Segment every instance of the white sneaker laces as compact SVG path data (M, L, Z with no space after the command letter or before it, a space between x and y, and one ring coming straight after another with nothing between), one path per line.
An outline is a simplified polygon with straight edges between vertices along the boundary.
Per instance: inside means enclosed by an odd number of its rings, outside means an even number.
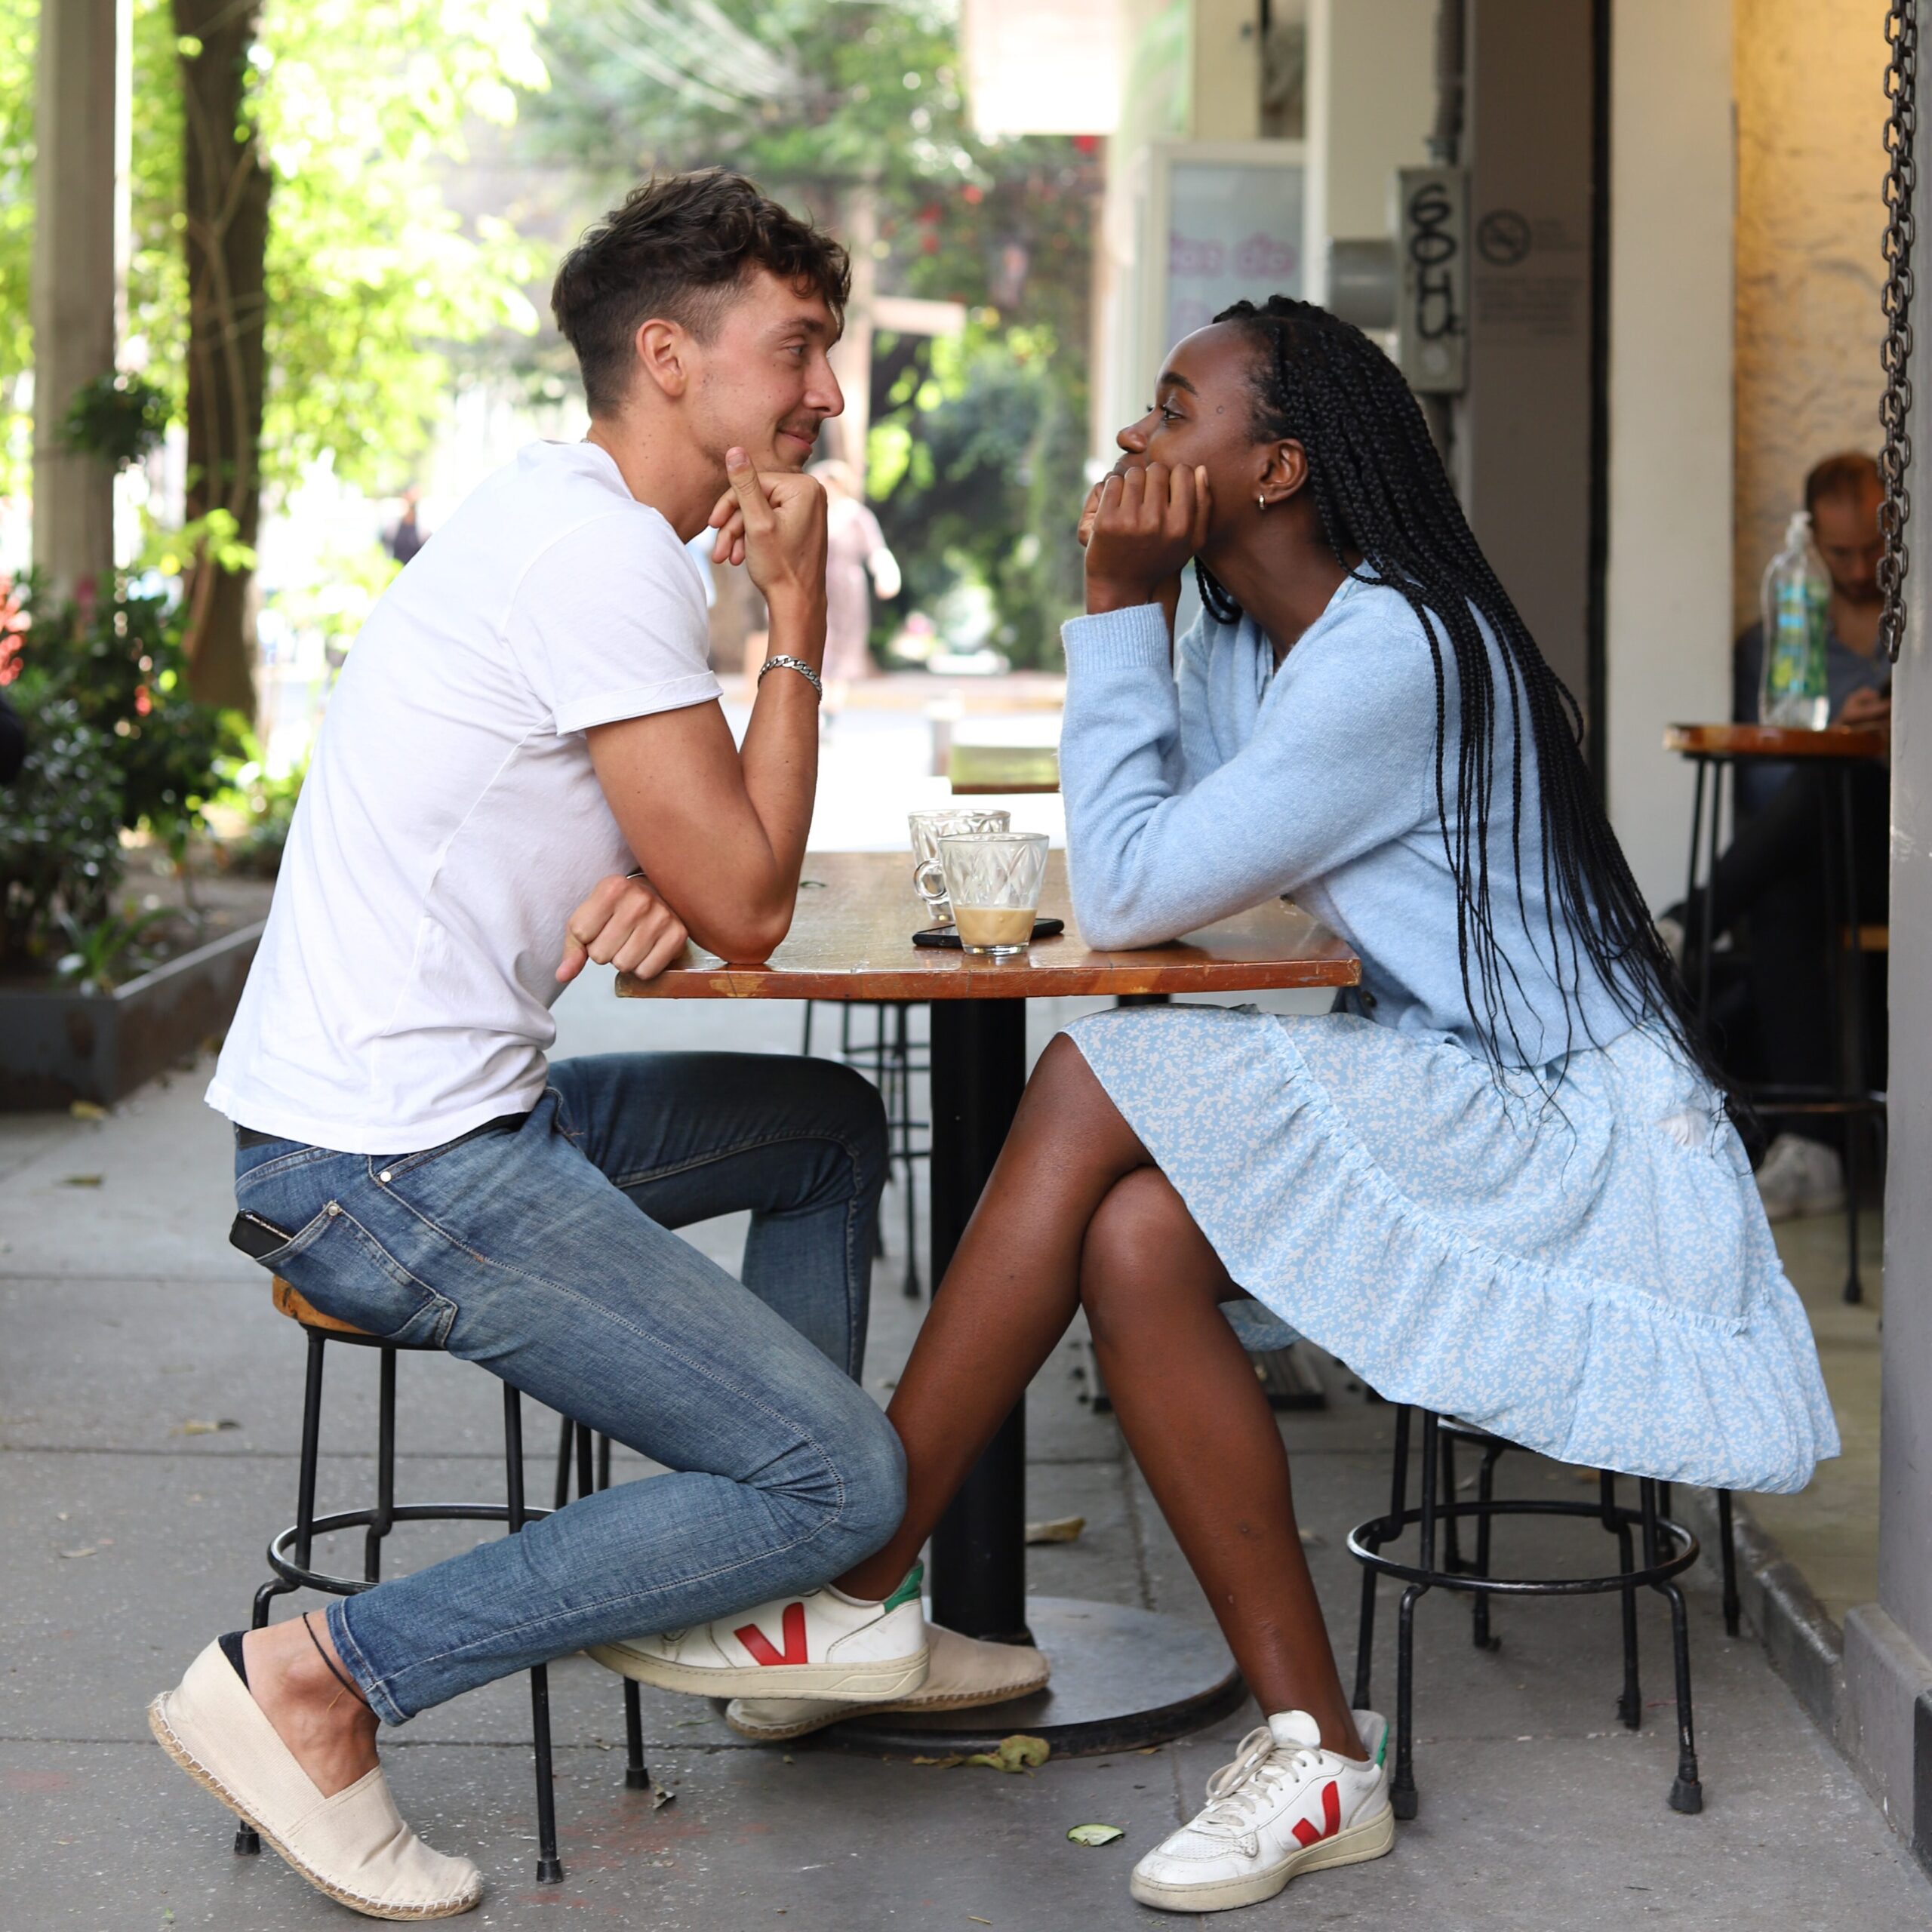
M1275 1800L1277 1786L1286 1778L1299 1777L1319 1767L1320 1754L1312 1747L1281 1747L1265 1724L1250 1733L1242 1742L1235 1760L1211 1777L1204 1789L1209 1806L1186 1829L1210 1836L1239 1841L1250 1837L1260 1814Z

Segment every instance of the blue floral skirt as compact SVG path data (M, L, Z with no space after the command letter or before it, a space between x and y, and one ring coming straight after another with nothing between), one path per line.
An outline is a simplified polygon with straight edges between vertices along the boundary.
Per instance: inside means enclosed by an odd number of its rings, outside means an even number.
M1105 1012L1075 1023L1069 1034L1241 1287L1391 1399L1457 1417L1562 1461L1673 1481L1750 1491L1797 1491L1839 1444L1805 1312L1781 1268L1742 1145L1709 1087L1651 1032L1639 1029L1552 1068L1501 1079L1457 1041L1418 1038L1348 1014L1280 1018L1250 1009L1177 1007Z

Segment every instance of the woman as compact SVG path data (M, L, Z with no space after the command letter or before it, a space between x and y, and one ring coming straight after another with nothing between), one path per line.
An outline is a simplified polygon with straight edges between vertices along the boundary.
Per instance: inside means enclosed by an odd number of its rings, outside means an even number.
M1062 757L1074 900L1084 936L1106 948L1149 945L1286 892L1348 937L1364 959L1360 1011L1292 1019L1208 1008L1137 1008L1084 1019L1049 1047L891 1404L909 1460L909 1510L897 1537L819 1598L836 1637L798 1666L712 1675L715 1687L823 1684L829 1661L879 1669L921 1629L906 1572L962 1477L1081 1305L1121 1425L1267 1721L1210 1785L1208 1807L1135 1867L1134 1896L1173 1910L1212 1910L1272 1897L1297 1870L1379 1857L1392 1841L1380 1717L1349 1709L1300 1544L1281 1436L1220 1304L1245 1288L1392 1398L1457 1414L1567 1461L1731 1487L1796 1489L1837 1441L1804 1313L1780 1271L1739 1140L1700 1061L1678 983L1593 792L1577 748L1577 714L1481 554L1400 375L1364 335L1306 303L1238 305L1179 346L1084 518L1088 616L1066 626L1069 683ZM743 1618L624 1647L620 1667L694 1688ZM1180 571L1192 558L1206 610L1169 659Z

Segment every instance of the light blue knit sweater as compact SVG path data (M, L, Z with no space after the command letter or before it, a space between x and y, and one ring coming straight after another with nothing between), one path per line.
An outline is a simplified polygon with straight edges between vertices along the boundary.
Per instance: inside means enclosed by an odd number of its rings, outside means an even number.
M1291 894L1359 952L1370 1017L1411 1035L1453 1038L1482 1051L1459 969L1455 883L1436 810L1437 679L1427 637L1407 602L1385 585L1348 579L1275 672L1271 649L1251 620L1228 627L1204 615L1180 641L1174 673L1164 614L1154 605L1070 620L1063 629L1069 678L1060 757L1073 900L1081 933L1096 946L1119 948L1159 943L1281 894ZM1492 917L1509 967L1503 976L1511 1029L1498 1020L1497 1049L1506 1063L1541 1066L1573 1047L1608 1044L1630 1024L1579 954L1562 946L1564 980L1583 985L1567 1023L1546 926L1534 748L1525 744L1521 854L1524 918L1518 912L1512 855L1512 728L1498 654L1491 641L1498 695L1488 843ZM1454 656L1444 638L1446 790L1454 825L1457 695Z

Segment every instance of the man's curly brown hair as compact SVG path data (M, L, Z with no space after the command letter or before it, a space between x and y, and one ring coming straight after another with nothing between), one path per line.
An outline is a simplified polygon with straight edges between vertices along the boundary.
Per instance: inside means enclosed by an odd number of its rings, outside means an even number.
M712 337L730 300L751 272L762 267L798 288L817 292L841 321L850 291L850 263L845 248L823 231L765 196L745 177L721 168L656 178L633 191L621 205L589 229L561 263L553 286L550 303L559 329L577 353L591 412L607 414L620 405L629 388L635 332L645 321L658 317L678 323L702 340Z

